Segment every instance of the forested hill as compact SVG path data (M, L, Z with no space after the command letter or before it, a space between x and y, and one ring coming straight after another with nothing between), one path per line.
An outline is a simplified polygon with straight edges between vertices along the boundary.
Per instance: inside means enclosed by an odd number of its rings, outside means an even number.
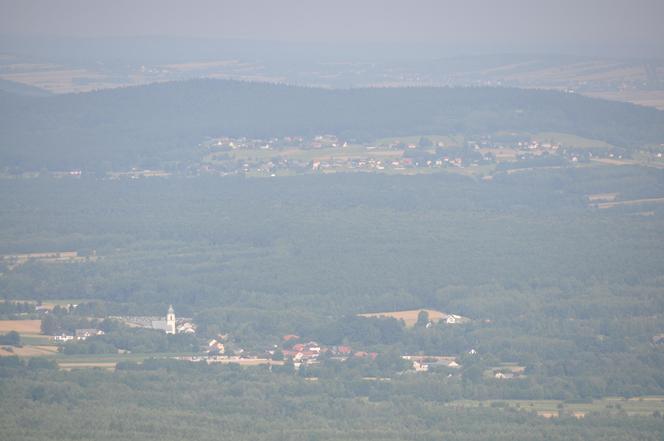
M623 103L605 101L560 92L503 88L403 88L332 90L219 80L197 80L39 98L0 94L0 165L30 169L41 168L60 169L77 167L108 169L142 164L147 166L189 157L197 144L206 136L236 136L259 137L329 133L359 139L397 135L436 134L481 134L504 130L567 132L627 147L664 142L664 112Z

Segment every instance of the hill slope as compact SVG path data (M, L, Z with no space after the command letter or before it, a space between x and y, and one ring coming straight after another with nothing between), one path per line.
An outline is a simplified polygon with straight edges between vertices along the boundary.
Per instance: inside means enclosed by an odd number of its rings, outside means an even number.
M362 139L384 136L431 133L490 133L498 130L559 131L602 140L627 147L664 141L664 112L623 103L611 102L556 92L501 88L411 88L331 90L217 80L198 80L39 98L4 95L0 95L0 164L32 168L43 167L60 169L71 167L101 168L124 167L141 162L146 165L189 157L195 145L206 136L223 135L257 137L330 133Z
M19 95L35 97L45 97L53 95L49 91L33 86L17 82L4 79L0 79L0 91Z

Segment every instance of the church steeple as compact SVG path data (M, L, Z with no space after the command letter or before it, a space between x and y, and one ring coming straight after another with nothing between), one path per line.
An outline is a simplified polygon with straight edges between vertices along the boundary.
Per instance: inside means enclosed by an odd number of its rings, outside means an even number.
M169 305L169 306L166 318L166 333L169 334L175 334L176 332L176 323L174 310L172 305Z

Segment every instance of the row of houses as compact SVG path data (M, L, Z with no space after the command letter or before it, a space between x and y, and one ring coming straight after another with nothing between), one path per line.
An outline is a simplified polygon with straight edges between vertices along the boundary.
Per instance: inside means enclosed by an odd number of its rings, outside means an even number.
M69 335L65 334L57 335L53 337L54 341L58 342L79 341L83 341L91 337L95 336L104 335L104 331L99 329L89 328L84 329L76 329L73 335Z

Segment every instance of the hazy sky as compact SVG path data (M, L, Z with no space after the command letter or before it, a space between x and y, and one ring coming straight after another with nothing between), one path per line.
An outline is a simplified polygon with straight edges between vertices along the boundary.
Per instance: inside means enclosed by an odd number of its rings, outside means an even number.
M457 47L482 52L512 52L525 51L664 56L664 0L437 0L382 1L374 0L242 0L230 1L192 0L186 1L158 0L0 0L0 32L6 36L71 36L90 37L158 35L171 36L227 37L266 40L352 44L392 43L425 44L449 48Z

